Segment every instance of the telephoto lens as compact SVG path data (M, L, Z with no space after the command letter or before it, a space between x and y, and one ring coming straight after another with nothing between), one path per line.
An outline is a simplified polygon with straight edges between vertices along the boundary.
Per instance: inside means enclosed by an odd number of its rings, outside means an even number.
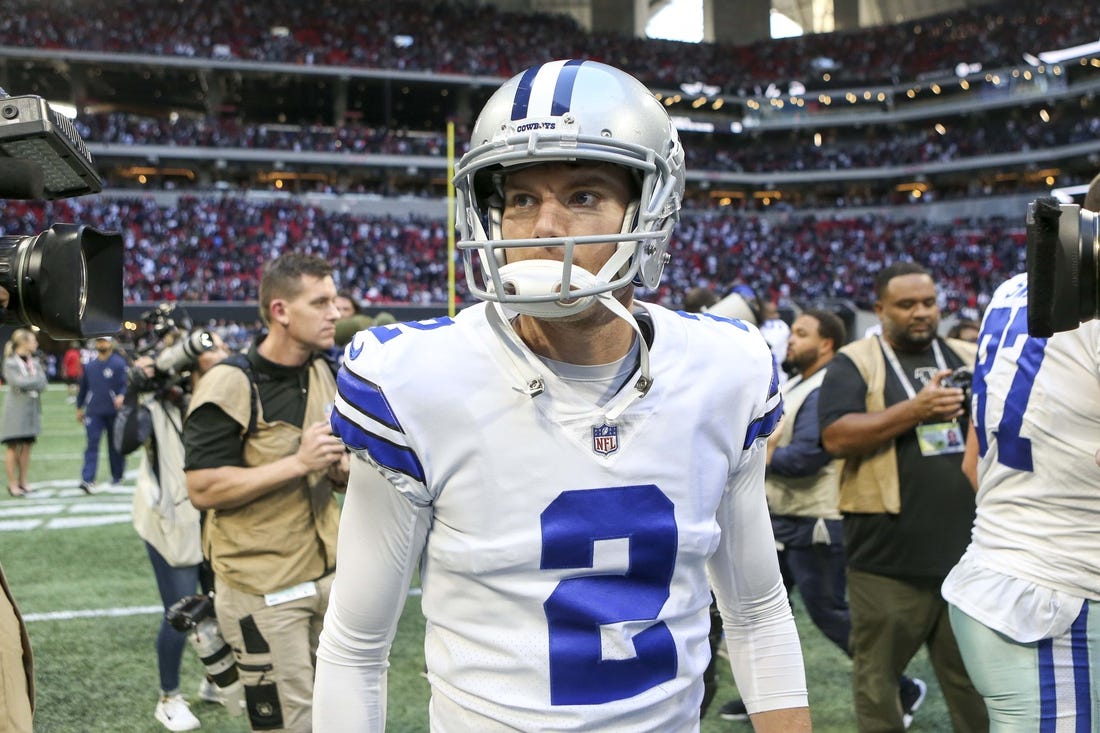
M239 677L234 653L222 635L214 613L213 601L208 595L195 595L182 598L170 607L164 617L175 629L186 633L210 677L218 687L228 713L233 716L240 716L245 710L245 701L243 687Z
M166 348L157 356L155 363L156 368L160 373L173 374L193 368L199 355L215 348L214 336L208 330L195 330L183 337L173 345Z

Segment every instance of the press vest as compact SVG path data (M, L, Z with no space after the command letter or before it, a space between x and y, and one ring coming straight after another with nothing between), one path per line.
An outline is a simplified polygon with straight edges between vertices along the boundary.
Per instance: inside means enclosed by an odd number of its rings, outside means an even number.
M839 510L845 513L887 513L896 514L900 512L900 489L895 442L891 441L868 453L843 459L839 482ZM867 386L866 412L877 412L885 410L886 361L878 338L868 337L854 342L842 348L838 353L846 355L854 363ZM976 344L956 339L945 339L947 346L968 365L973 365L977 351Z
M837 519L841 518L837 509L838 497L838 460L833 460L819 471L809 476L791 477L769 473L765 483L769 509L773 515ZM777 444L779 448L789 445L793 440L795 419L806 399L821 386L826 370L822 368L805 380L797 378L784 385L784 404L788 418L784 420Z
M209 511L203 533L203 549L217 577L244 592L261 595L324 576L335 568L336 546L339 512L324 471L289 480L244 506ZM215 404L240 425L244 440L243 459L245 468L263 465L296 453L300 443L302 426L265 421L261 401L253 399L253 386L247 374L236 366L221 364L210 370L199 383L191 401L190 412L207 403ZM318 358L311 364L303 425L327 419L327 412L335 397L335 380L326 361ZM254 432L248 431L254 404L257 410Z

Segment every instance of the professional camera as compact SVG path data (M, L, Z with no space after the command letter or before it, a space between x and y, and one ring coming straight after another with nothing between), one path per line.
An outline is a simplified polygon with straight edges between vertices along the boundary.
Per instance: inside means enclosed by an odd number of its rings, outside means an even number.
M1063 204L1049 196L1029 203L1027 215L1028 331L1031 336L1048 337L1056 332L1073 330L1082 323L1100 317L1100 215L1071 204Z
M193 595L184 597L172 605L165 614L165 618L172 627L187 634L209 676L217 686L223 698L225 706L231 716L240 716L245 706L243 687L240 681L234 653L223 637L215 615L213 599L208 595Z
M172 304L162 304L142 315L147 333L140 342L135 352L136 356L152 356L154 361L154 373L151 378L141 366L131 367L129 378L130 386L135 392L155 392L158 398L167 397L175 401L188 391L186 376L194 369L201 354L215 348L214 334L204 329L193 329L189 318Z
M8 293L7 307L21 323L37 327L54 338L63 339L113 334L121 327L123 244L121 236L79 224L57 223L39 234L0 236L0 284ZM35 95L10 96L0 87L0 199L58 199L99 192L103 188L85 144L69 120L51 109L45 100Z
M940 385L946 388L957 388L963 390L963 407L968 414L970 410L971 393L973 373L969 367L964 366L956 368L951 374L946 376L941 380Z

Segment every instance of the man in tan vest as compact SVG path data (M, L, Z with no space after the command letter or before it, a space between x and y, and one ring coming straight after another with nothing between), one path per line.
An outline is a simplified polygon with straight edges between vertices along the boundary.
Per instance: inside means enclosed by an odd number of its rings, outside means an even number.
M322 356L333 344L337 317L336 290L329 265L320 258L291 252L266 265L260 285L260 314L270 332L250 349L246 359L232 356L210 370L195 388L184 430L186 484L192 504L208 512L203 531L203 548L215 574L216 610L223 635L236 653L252 730L305 732L310 730L315 653L335 569L338 508L331 492L346 487L348 461L343 444L332 435L327 417L335 398L335 380L331 364Z
M920 264L901 261L882 270L875 280L876 305L883 332L846 345L831 362L820 390L819 413L823 448L842 460L839 495L847 557L854 701L859 731L903 731L905 723L896 680L920 647L926 644L955 729L959 733L989 730L985 706L969 680L952 632L940 585L967 545L975 512L974 495L961 471L962 445L956 438L966 433L963 389L944 385L944 379L959 367L974 365L975 344L938 338L939 316L936 284Z
M818 420L818 398L827 367L847 338L843 320L828 310L810 309L798 316L791 326L784 364L796 373L783 387L785 418L768 442L766 489L774 534L786 583L795 586L814 625L845 653L849 655L850 615L846 596L845 561L841 516L837 508L839 463L821 448ZM925 682L902 676L899 681L903 713L910 718L922 702L927 690ZM721 707L720 717L731 720L747 719L743 702L735 698Z

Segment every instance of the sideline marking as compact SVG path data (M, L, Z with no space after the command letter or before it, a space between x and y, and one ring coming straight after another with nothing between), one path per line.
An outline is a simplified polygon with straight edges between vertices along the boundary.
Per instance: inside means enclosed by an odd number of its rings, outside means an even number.
M23 614L23 620L29 622L36 621L69 620L80 618L119 617L160 613L164 611L163 606L141 606L137 607L79 610L62 611L28 614Z
M162 614L164 610L162 606L138 606L101 609L75 610L23 614L23 619L27 622L65 620L70 620L82 618L121 617L139 615ZM411 587L408 592L408 596L421 596L421 587Z

